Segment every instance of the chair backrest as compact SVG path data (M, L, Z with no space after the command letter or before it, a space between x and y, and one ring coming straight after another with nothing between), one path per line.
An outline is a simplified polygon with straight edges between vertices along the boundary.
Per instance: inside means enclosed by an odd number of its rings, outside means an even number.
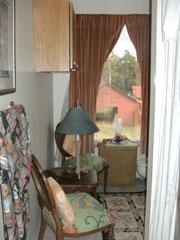
M34 183L38 193L39 204L41 208L41 211L43 211L46 206L46 209L51 212L55 220L57 229L51 229L55 232L59 231L58 232L58 236L63 236L63 229L61 221L58 215L52 191L47 179L42 169L40 164L34 155L32 153L32 170L31 172Z
M55 132L55 139L57 146L59 150L62 155L62 165L64 162L66 157L70 157L71 155L63 149L63 144L65 136L65 134L61 134L57 132L56 131L56 130L59 126L61 123L62 122L59 122L56 127Z
M49 183L48 185L47 179L40 165L40 164L34 155L32 153L32 168L31 172L35 185L36 188L38 193L38 197L40 202L41 207L43 207L45 206L51 211L52 208L56 206L55 205L54 199L49 188Z

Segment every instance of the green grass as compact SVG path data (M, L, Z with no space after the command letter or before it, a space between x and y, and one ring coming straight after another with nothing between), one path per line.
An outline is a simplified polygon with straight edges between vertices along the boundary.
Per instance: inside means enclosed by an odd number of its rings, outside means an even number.
M100 131L94 134L95 140L100 141L103 139L106 139L115 137L115 125L110 123L105 123L97 121L96 123L100 130ZM140 135L141 127L139 126L123 126L122 133L122 135L124 135L128 137L128 138L133 140L134 139L140 139Z

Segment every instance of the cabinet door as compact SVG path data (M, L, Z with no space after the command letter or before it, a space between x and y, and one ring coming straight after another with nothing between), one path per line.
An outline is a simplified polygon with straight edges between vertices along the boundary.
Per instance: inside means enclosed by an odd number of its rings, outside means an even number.
M34 0L34 40L35 62L35 71L40 72L50 72L69 71L70 68L69 63L69 0Z
M76 15L74 13L73 5L71 1L70 3L70 71L76 71L78 66L77 67L76 56Z

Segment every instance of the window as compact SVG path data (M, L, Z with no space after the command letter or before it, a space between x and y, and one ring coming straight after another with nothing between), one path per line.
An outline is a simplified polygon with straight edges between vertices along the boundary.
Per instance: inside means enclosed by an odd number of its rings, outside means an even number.
M139 67L136 56L136 51L130 39L125 25L117 43L104 65L103 71L96 104L96 123L100 129L100 131L94 135L96 141L100 141L103 139L113 138L115 135L115 130L119 118L122 122L122 131L121 135L125 135L130 139L140 139L141 121L141 79Z

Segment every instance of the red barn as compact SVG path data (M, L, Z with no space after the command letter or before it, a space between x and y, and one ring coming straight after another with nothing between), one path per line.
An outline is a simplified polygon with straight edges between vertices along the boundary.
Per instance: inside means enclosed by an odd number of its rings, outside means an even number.
M140 117L141 111L141 103L135 99L116 88L111 86L107 83L101 83L99 89L97 100L97 111L102 108L105 107L111 107L117 109L117 116L122 119L122 124L125 125L139 125L140 123L141 115Z
M133 94L137 99L141 101L141 86L132 86Z

